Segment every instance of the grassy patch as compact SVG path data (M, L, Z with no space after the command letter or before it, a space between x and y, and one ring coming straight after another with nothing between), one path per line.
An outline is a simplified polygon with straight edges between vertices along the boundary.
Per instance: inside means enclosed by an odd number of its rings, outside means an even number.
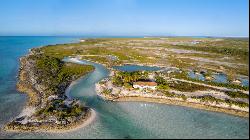
M70 82L71 82L71 80L78 78L93 70L94 69L93 66L76 64L70 63L66 63L55 57L48 56L44 55L39 55L41 56L36 56L32 59L36 61L37 75L39 80L40 79L41 84L46 86L48 90L47 94L57 93L63 84Z
M249 98L249 95L238 91L237 92L227 91L224 93L233 98Z
M202 101L203 102L209 102L224 103L229 104L231 107L231 105L235 105L240 107L242 108L247 107L250 105L247 103L239 101L235 101L228 99L224 100L220 99L218 99L210 95L205 95L207 96L197 96L199 97L195 96L194 96L190 98L197 99L198 99Z

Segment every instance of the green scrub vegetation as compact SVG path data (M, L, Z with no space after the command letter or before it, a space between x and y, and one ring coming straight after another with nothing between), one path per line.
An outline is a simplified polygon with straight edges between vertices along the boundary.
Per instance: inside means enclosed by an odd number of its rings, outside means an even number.
M93 66L76 64L71 63L67 63L62 61L58 58L44 55L40 55L42 56L38 56L34 57L36 62L36 65L37 69L39 72L38 78L42 80L41 81L48 89L49 93L55 93L59 90L60 86L63 82L69 82L72 80L72 76L77 77L78 77L82 76L91 71L94 69Z
M144 71L127 72L124 72L118 71L120 72L116 72L115 75L112 80L113 84L117 86L121 86L130 87L129 85L131 85L131 88L134 81L135 82L139 80L147 80L148 78L148 72Z

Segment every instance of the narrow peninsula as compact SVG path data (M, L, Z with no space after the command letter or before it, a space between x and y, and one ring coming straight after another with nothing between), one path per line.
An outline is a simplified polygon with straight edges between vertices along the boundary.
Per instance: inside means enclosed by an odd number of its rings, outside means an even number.
M19 116L12 121L6 125L4 129L10 131L38 131L61 132L75 128L80 125L82 125L86 122L93 117L94 113L91 109L82 105L79 100L68 97L65 93L66 88L68 88L72 81L74 81L94 70L94 67L89 65L83 65L65 62L55 57L46 55L46 53L42 52L40 48L35 48L30 50L29 54L21 58L20 57L20 61L19 80L17 84L17 89L23 93L27 93L28 97L28 101L25 107Z

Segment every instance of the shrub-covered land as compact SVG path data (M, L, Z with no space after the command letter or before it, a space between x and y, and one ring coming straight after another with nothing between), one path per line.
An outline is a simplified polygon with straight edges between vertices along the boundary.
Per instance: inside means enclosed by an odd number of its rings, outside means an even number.
M221 100L223 99L218 99L212 96L208 95L205 96L198 96L200 97L194 96L191 98L195 99L199 99L203 102L211 102L222 103L226 103L230 105L234 105L244 108L244 107L248 107L250 105L247 103L239 101L234 101L229 99Z
M38 79L41 79L41 84L45 85L47 88L48 92L44 92L47 93L58 93L65 90L60 90L63 84L70 82L77 77L83 76L84 75L89 72L93 70L93 66L86 65L82 65L71 63L67 63L62 61L58 58L53 57L44 55L40 55L42 56L37 56L35 57L37 70L38 70Z
M233 98L247 98L248 100L249 96L249 95L241 92L239 91L234 92L232 91L226 91L225 93L229 96Z
M184 100L186 100L188 98L184 95L180 95L168 92L169 89L173 89L178 91L187 92L193 92L199 90L206 90L210 88L203 86L195 84L191 84L191 83L177 81L165 80L164 78L160 76L156 76L155 78L157 83L158 83L158 90L161 90L164 94L165 96L170 97L174 97L181 98ZM191 98L195 99L199 99L203 102L211 102L222 103L226 103L230 105L234 104L235 105L242 107L248 107L249 104L245 102L231 100L229 99L222 100L224 99L219 99L210 95L205 95L203 96L192 96ZM239 91L225 91L225 94L231 97L232 98L249 98L249 95L241 92Z
M32 56L36 63L35 69L37 70L37 79L39 79L39 84L44 86L46 89L43 93L46 101L46 98L52 95L58 95L56 96L63 98L50 101L46 103L46 107L39 110L38 109L38 114L45 117L49 115L53 115L61 120L70 117L74 117L78 116L84 111L84 107L82 106L78 103L73 103L69 106L65 105L64 101L64 97L65 97L64 93L68 85L74 80L86 74L94 69L93 66L87 65L83 65L65 62L64 62L58 58L41 54L43 55Z
M249 40L247 39L236 39L230 38L219 41L213 42L203 42L196 45L176 45L176 47L184 49L187 49L199 51L204 51L208 52L221 54L226 55L233 57L238 57L243 61L247 61L248 63L249 52L249 48L247 47L249 44Z
M199 90L204 90L208 89L207 87L195 84L189 83L186 82L165 80L164 78L160 76L156 76L156 81L158 85L158 89L163 89L165 90L172 89L185 92L191 92Z
M36 117L37 115L40 119L42 118L46 118L48 116L54 116L60 120L64 120L68 118L75 117L76 117L80 116L83 112L85 108L81 105L75 101L72 102L70 107L64 104L64 100L60 99L56 99L48 103L48 105L44 108L41 109L36 112Z
M54 127L68 124L73 124L82 119L89 113L89 109L81 105L80 101L70 99L69 100L65 94L66 89L70 84L71 82L85 75L93 70L94 68L93 66L77 64L65 62L58 58L50 55L47 55L38 49L33 49L30 54L26 56L21 59L21 67L19 73L19 82L18 86L20 91L28 93L29 97L29 102L28 106L35 108L35 112L29 116L24 116L17 118L11 122L6 125L6 128L9 129L25 130L29 131L41 125L45 127L46 129L53 125ZM28 120L24 122L23 120Z
M133 87L132 86L133 82L135 82L139 80L147 80L148 78L148 72L144 71L139 71L129 72L125 72L119 71L118 73L117 71L112 79L112 83L117 86Z
M153 38L113 38L91 39L85 39L84 42L68 44L60 44L52 46L47 46L40 49L47 54L58 58L62 58L66 56L72 56L81 55L85 59L99 62L111 66L119 64L130 63L152 64L156 64L173 66L182 68L186 68L193 67L196 69L200 67L207 68L211 68L218 70L216 67L223 66L226 73L230 73L233 75L240 74L244 75L248 75L248 65L249 47L248 49L249 42L248 38L243 39L235 38L174 38L157 37ZM111 55L116 57L119 59L110 61L106 56ZM208 59L211 63L206 63L202 58ZM228 65L223 63L235 63L235 65ZM223 62L222 64L211 62L216 61ZM175 49L178 51L171 51L171 49ZM193 41L198 43L192 44ZM200 60L194 59L190 58L197 58ZM225 58L231 58L229 59L223 59ZM238 63L240 67L237 67Z
M176 73L172 74L172 77L179 78L179 79L183 79L195 82L198 82L211 85L213 86L224 87L229 88L236 89L247 90L245 91L249 90L249 87L245 86L238 85L230 83L220 83L212 81L206 81L208 80L203 81L198 79L195 79L188 77L187 71L186 73L185 71L181 73Z

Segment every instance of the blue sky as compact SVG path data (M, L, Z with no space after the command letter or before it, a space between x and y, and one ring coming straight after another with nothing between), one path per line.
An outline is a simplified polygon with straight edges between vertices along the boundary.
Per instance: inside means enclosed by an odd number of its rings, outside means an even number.
M247 0L0 0L0 35L87 35L136 36L159 35L188 36L249 36L249 13L249 1Z

